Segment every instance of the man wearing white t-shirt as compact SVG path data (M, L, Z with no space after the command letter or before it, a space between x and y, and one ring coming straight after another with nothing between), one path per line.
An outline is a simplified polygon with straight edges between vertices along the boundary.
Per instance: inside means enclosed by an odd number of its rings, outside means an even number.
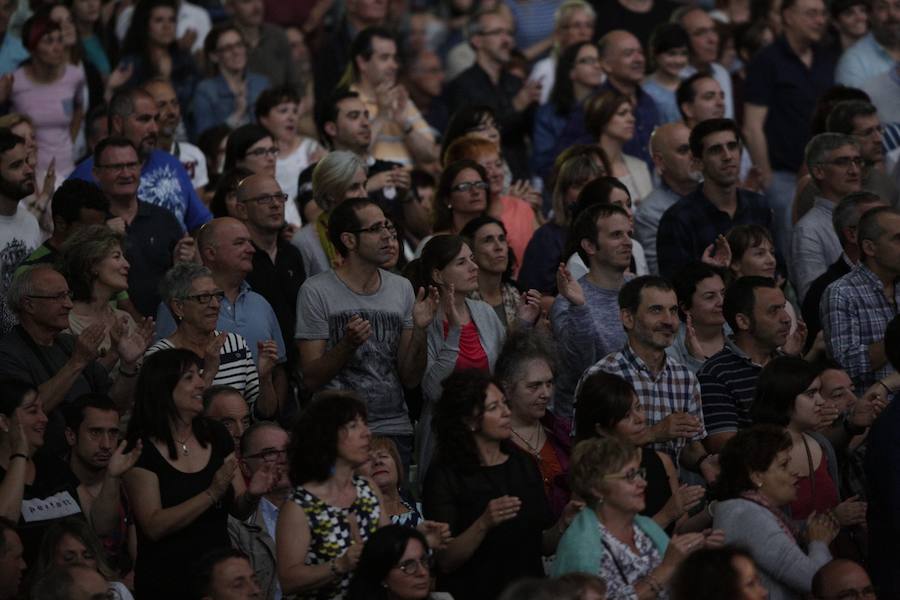
M26 159L25 141L5 128L0 130L0 335L6 334L17 322L16 318L9 310L6 303L6 293L16 268L42 243L40 228L36 219L24 206L20 204L20 200L34 193L35 188L33 167Z

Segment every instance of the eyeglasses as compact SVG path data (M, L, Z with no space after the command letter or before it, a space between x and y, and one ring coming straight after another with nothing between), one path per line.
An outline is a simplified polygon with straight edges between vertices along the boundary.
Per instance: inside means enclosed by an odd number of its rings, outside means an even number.
M279 155L279 149L276 147L271 147L267 148L259 148L252 150L247 151L244 156L248 156L261 157L265 155L276 157Z
M487 190L489 186L487 182L481 181L472 181L468 182L463 182L455 185L451 187L451 191L455 192L459 192L466 193L473 189L478 190Z
M852 157L848 156L845 156L836 158L825 163L845 169L850 167L851 164L861 169L865 164L865 160L859 156Z
M872 586L868 586L864 588L850 589L843 590L833 596L823 597L823 600L874 600L877 596L877 590Z
M352 231L352 233L362 234L363 233L370 233L380 235L386 231L392 236L396 236L397 232L396 228L390 221L384 221L386 222L377 223L369 227Z
M433 559L429 556L418 559L409 559L401 562L396 566L406 575L414 575L419 572L420 568L428 572L433 568Z
M271 194L266 194L251 198L245 199L244 202L256 202L261 206L268 206L275 202L282 204L286 203L288 199L288 195L284 193L275 193Z
M200 304L209 305L214 297L220 304L225 298L225 291L218 291L210 293L203 293L192 295L188 295L183 299L192 300Z
M641 467L636 469L632 469L623 474L615 474L605 475L603 479L623 479L629 482L634 482L639 477L646 482L646 468Z
M42 299L62 302L66 299L73 300L75 294L71 291L67 290L56 294L48 295L37 295L39 294L27 295L26 297L33 299Z
M239 41L231 44L227 44L220 47L216 48L216 53L225 53L237 50L245 49L245 45L243 41Z
M244 456L244 459L260 459L268 463L272 463L276 462L281 458L287 456L287 450L283 449L279 450L270 448L256 453Z
M138 170L142 163L136 162L129 162L127 163L117 163L102 165L94 165L98 168L102 169L106 169L113 172L132 171Z

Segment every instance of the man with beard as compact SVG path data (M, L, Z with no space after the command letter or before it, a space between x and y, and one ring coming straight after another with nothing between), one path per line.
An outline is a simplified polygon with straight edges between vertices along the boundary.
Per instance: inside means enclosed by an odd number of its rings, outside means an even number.
M140 454L140 450L124 453L124 441L120 442L120 414L112 400L102 394L85 394L64 408L66 424L65 436L70 448L69 467L80 483L77 490L83 512L91 514L93 530L104 539L104 546L111 558L117 559L125 555L128 526L122 502L121 476L135 464Z
M710 119L700 123L690 132L689 143L695 167L700 169L704 178L703 184L669 208L662 216L657 233L657 252L660 275L670 279L686 264L717 253L720 239L734 226L753 223L769 228L773 215L765 198L758 194L738 188L741 151L741 140L738 126L731 119Z
M666 350L672 343L679 324L677 296L665 279L654 276L643 276L631 280L624 285L618 295L621 322L626 332L627 341L622 350L608 355L586 371L583 378L600 371L620 376L633 386L647 418L647 440L655 450L668 454L675 464L681 464L692 470L702 471L709 481L715 480L715 473L707 459L708 455L700 441L706 437L701 410L700 387L696 377L685 367L667 355Z
M209 181L205 154L196 146L188 142L176 140L176 135L182 122L181 108L175 91L169 79L156 78L149 81L143 85L143 89L153 98L159 111L157 147L178 159L191 179L194 189L199 194Z
M276 469L278 474L274 487L260 499L257 510L244 522L229 516L228 529L233 546L246 553L251 563L265 600L280 600L282 595L277 576L275 548L276 526L280 509L286 500L291 489L287 466L287 451L290 439L288 433L276 423L261 420L248 428L243 434L240 444L240 467L243 474L248 480L260 469Z
M874 78L892 69L900 58L900 0L874 0L869 7L870 32L847 49L838 61L835 76L837 82L850 87L862 88Z
M785 308L786 302L784 294L772 279L754 276L739 278L727 288L723 305L724 316L734 335L726 340L725 347L706 361L696 375L701 387L703 418L708 436L704 442L708 452L717 453L739 430L751 426L750 407L754 398L757 380L761 370L786 342L790 331L791 320Z
M135 88L115 95L109 105L109 124L110 136L125 137L138 151L140 175L137 196L143 201L169 210L179 222L181 231L192 232L198 229L212 218L210 212L200 200L186 171L178 159L157 147L159 135L159 110L153 97L145 91ZM97 182L95 159L91 157L78 165L70 177Z
M35 218L19 201L35 192L34 169L26 159L25 141L7 129L0 129L0 335L7 333L16 324L16 318L7 307L6 292L17 268L43 242L40 228Z

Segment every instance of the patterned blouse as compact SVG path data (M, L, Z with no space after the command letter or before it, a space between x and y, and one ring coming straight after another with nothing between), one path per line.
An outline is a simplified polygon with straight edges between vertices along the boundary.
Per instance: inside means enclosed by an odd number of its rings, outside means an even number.
M639 555L635 555L631 548L616 538L600 522L599 526L604 550L601 561L600 576L607 582L607 597L616 600L637 600L638 596L634 588L634 584L649 573L662 562L662 558L650 537L637 526L633 525L635 543ZM661 600L669 600L668 592L663 591L656 597Z
M340 508L327 504L301 486L295 487L289 498L304 510L309 524L311 539L305 564L314 565L326 563L341 556L349 546L352 540L348 517L351 510L356 517L360 536L364 542L378 529L381 512L381 508L373 491L364 478L354 475L353 480L357 497L349 508ZM350 573L341 578L315 590L295 596L296 598L322 600L343 598L350 582Z
M401 502L406 511L390 517L392 524L412 527L415 528L423 521L423 517L418 509L402 498Z

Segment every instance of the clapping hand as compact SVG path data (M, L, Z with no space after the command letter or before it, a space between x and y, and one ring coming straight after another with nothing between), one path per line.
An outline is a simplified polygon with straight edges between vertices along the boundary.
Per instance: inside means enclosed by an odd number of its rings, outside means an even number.
M556 281L559 294L575 306L580 306L585 304L585 298L583 290L580 284L572 275L570 271L566 268L565 264L561 263L557 271Z
M123 315L119 322L119 327L111 329L111 337L115 343L116 349L122 362L126 364L134 364L141 358L153 339L155 324L152 317L145 317L133 331L128 331L127 318Z
M360 315L356 314L351 317L347 325L344 338L341 338L354 349L359 347L367 341L372 332L370 321L363 319Z
M425 287L419 288L412 311L413 321L416 328L423 329L429 326L433 320L440 304L440 294L438 289L434 286L430 286L427 290L427 296Z
M656 440L661 442L681 438L691 438L700 433L702 429L702 425L699 419L695 416L689 413L683 412L676 412L670 414L654 426Z
M133 449L129 452L124 452L128 442L123 439L112 454L107 467L107 474L111 477L118 478L130 470L137 462L142 452L142 443L139 439Z
M806 324L798 318L794 332L790 334L782 348L783 352L788 355L797 356L801 355L805 344L808 332Z
M518 318L527 323L534 324L541 315L541 294L537 290L531 289L522 294L521 298L521 302L516 312Z
M423 520L417 525L417 530L425 536L429 548L434 551L445 549L452 539L449 524L441 522L427 520Z
M507 495L491 500L485 510L480 519L486 529L491 529L505 522L515 518L518 514L522 504L521 500L517 497Z
M278 361L278 346L275 340L257 341L258 355L258 365L257 367L260 379L263 379L271 375Z
M706 247L701 258L702 262L711 266L721 268L729 268L732 257L732 253L726 238L720 234L713 243Z
M100 346L105 338L107 331L106 325L99 321L86 327L76 339L74 349L71 357L82 369L92 362L98 357Z
M456 327L460 325L462 321L462 316L457 308L455 300L455 288L453 284L449 284L447 288L440 293L441 307L449 323L450 327Z

